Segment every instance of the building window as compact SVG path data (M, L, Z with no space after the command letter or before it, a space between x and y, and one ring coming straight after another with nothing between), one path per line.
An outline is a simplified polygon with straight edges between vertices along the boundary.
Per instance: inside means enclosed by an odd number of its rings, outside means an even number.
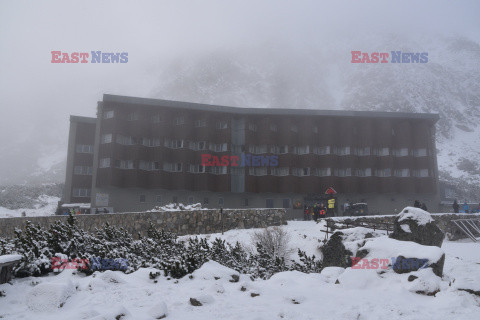
M135 121L139 119L139 116L137 112L133 112L133 113L128 114L127 120L130 121Z
M291 207L291 204L290 199L286 198L284 198L282 202L283 208L286 208L287 209Z
M207 150L206 149L207 144L206 141L201 141L197 142L191 141L190 140L188 148L195 151L203 150Z
M429 177L429 170L427 169L416 169L414 170L413 171L413 176L416 177Z
M277 132L278 128L276 124L270 124L269 127L271 131L276 132Z
M267 175L267 167L249 167L249 175L256 176L263 176Z
M165 139L164 146L168 148L176 149L183 148L184 146L184 140L175 140Z
M216 129L227 129L228 127L228 122L226 121L217 121L216 124Z
M247 198L243 198L241 201L241 205L245 207L248 207L249 203L249 199Z
M135 138L130 136L125 136L118 134L116 136L116 143L123 145L135 145L136 143Z
M337 168L339 169L334 169L334 176L341 177L347 177L352 175L351 168Z
M407 148L401 148L397 149L393 149L392 152L393 156L397 157L401 157L408 156L409 154L409 149Z
M331 169L329 168L315 168L314 173L315 176L323 177L324 176L331 176Z
M354 154L357 156L370 156L371 152L371 148L369 147L358 147L354 149Z
M390 154L390 149L387 147L383 147L381 148L374 148L373 150L373 154L376 156L389 156Z
M413 150L413 156L416 157L423 157L427 156L427 149L425 148L418 148Z
M301 146L295 147L297 146L292 147L292 153L300 155L307 154L309 154L309 147L308 145L306 146Z
M194 125L196 127L206 127L207 122L206 119L198 119L200 120L195 120Z
M139 202L141 203L145 203L146 201L146 195L139 195Z
M106 168L110 167L110 158L101 158L99 162L99 167L102 168Z
M207 167L197 164L190 164L188 170L188 172L193 173L204 173L206 172L205 168Z
M285 146L271 146L271 153L274 154L284 154L288 153L288 146L284 145Z
M287 167L278 167L274 168L271 168L271 175L276 176L288 176L289 174L289 168Z
M307 168L293 168L292 171L292 175L301 177L306 176L310 176L310 168L306 167Z
M109 119L114 117L114 111L112 110L107 110L109 111L104 111L103 118L104 119Z
M268 149L266 145L258 145L260 146L249 145L248 149L250 153L257 154L266 154Z
M195 197L191 196L189 197L188 198L188 204L193 204L194 202L194 198Z
M228 144L226 143L220 143L216 144L214 143L210 143L209 145L209 149L210 151L219 152L224 152L228 151Z
M344 147L334 147L333 152L336 155L341 156L350 155L350 147L346 146Z
M218 200L218 204L219 206L223 206L224 204L224 198L222 197L221 196Z
M291 131L294 132L298 132L298 126L296 125L292 125L291 127Z
M157 114L153 115L152 119L152 123L159 123L163 122L163 118L160 114Z
M356 169L355 172L355 176L360 177L370 177L371 175L371 168L364 168L360 169Z
M113 135L111 134L103 134L101 137L101 142L102 144L111 143L112 141Z
M251 131L256 132L257 130L257 125L253 123L249 123L248 125L248 129Z
M219 167L208 167L208 172L212 174L220 175L223 174L227 174L227 167L225 166L221 166Z
M181 117L176 117L174 120L174 124L177 125L183 125L185 123L185 119L184 116L179 116Z
M204 197L203 200L203 205L208 205L209 203L209 198L208 197Z
M93 145L82 145L80 144L76 146L76 152L79 153L92 153L94 152L93 147Z
M115 167L121 169L134 169L134 167L133 160L115 160Z
M394 172L394 176L397 177L409 177L410 175L410 170L408 169L395 169Z
M91 189L87 188L74 188L73 191L73 196L76 197L90 197L91 193Z
M159 138L142 138L142 145L148 147L157 147L161 145L160 140Z
M157 203L161 203L162 201L162 196L161 195L157 195L156 197L156 201Z
M376 169L375 172L375 176L378 177L391 177L391 169L387 168L388 169Z
M314 147L312 151L314 154L321 155L325 155L330 154L330 146L324 146L320 147Z
M140 170L151 171L159 170L159 162L152 161L148 161L140 160L139 163L139 168Z
M74 169L74 174L79 175L92 175L93 171L93 168L89 166L75 166Z
M163 169L164 171L173 172L182 172L182 163L164 163L163 165Z
M273 208L274 206L274 200L272 199L266 199L266 208Z

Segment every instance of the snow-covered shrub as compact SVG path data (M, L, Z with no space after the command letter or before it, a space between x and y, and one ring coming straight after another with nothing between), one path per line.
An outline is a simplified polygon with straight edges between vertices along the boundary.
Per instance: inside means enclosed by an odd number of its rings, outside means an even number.
M93 234L87 232L78 227L75 217L70 215L65 223L61 222L54 222L47 231L38 225L27 222L25 231L15 230L16 238L12 240L0 239L0 253L5 254L15 253L23 255L24 259L14 269L14 275L19 276L38 276L52 271L52 257L60 257L69 261L76 259L87 259L86 269L78 266L78 270L87 274L94 273L93 262L99 259L126 259L128 266L124 272L130 273L141 268L155 268L162 271L165 276L176 278L180 278L192 273L209 260L215 261L240 273L249 275L253 278L267 279L276 273L289 270L296 270L304 272L319 272L321 268L321 263L313 257L307 257L304 252L299 251L300 261L287 265L284 256L287 252L288 237L284 231L280 229L269 230L265 238L261 238L256 244L256 252L247 252L238 242L233 245L217 238L211 244L204 238L191 238L185 242L178 241L176 234L156 229L154 225L150 224L146 237L140 237L136 241L126 230L112 226L107 223Z
M267 254L273 259L278 258L287 259L291 251L288 246L290 238L289 234L283 228L279 227L270 227L257 232L253 233L252 237L252 241L256 244L260 244L265 254Z

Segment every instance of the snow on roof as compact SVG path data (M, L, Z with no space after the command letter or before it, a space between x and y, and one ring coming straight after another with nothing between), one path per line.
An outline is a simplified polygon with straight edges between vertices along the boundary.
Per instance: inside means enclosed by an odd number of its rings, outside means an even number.
M405 207L397 216L399 217L398 222L405 221L403 220L411 219L415 221L417 221L418 225L425 225L430 222L434 221L428 212L425 211L419 208L413 207Z

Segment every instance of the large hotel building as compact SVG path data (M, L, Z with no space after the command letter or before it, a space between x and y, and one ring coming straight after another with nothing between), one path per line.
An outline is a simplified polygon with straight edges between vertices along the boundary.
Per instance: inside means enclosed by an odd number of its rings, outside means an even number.
M98 104L97 118L71 116L64 203L91 203L92 210L106 208L110 212L129 212L149 210L156 206L174 202L187 203L202 203L203 207L214 208L282 207L288 209L290 217L302 217L304 204L321 199L327 188L332 187L337 193L338 203L351 202L367 202L370 214L391 214L418 200L425 203L431 211L439 206L435 135L436 114L345 111L329 111L308 109L249 108L231 107L111 95L105 94ZM245 166L202 166L202 157L205 153L219 158L223 156L256 159ZM277 161L262 161L273 158Z

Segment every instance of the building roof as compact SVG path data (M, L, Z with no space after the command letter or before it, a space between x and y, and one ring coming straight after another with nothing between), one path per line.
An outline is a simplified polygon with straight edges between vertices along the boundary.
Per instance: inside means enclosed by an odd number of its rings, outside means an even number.
M71 115L70 118L70 122L74 122L89 123L95 124L97 119L95 118L90 117L76 116Z
M278 108L249 108L225 106L186 102L157 99L135 97L104 94L103 101L107 102L131 104L155 107L168 107L172 108L202 111L210 111L226 113L241 114L270 115L287 115L322 116L345 117L385 118L413 118L429 120L436 122L439 118L439 114L429 113L415 113L393 112L367 111L328 110L306 109Z

